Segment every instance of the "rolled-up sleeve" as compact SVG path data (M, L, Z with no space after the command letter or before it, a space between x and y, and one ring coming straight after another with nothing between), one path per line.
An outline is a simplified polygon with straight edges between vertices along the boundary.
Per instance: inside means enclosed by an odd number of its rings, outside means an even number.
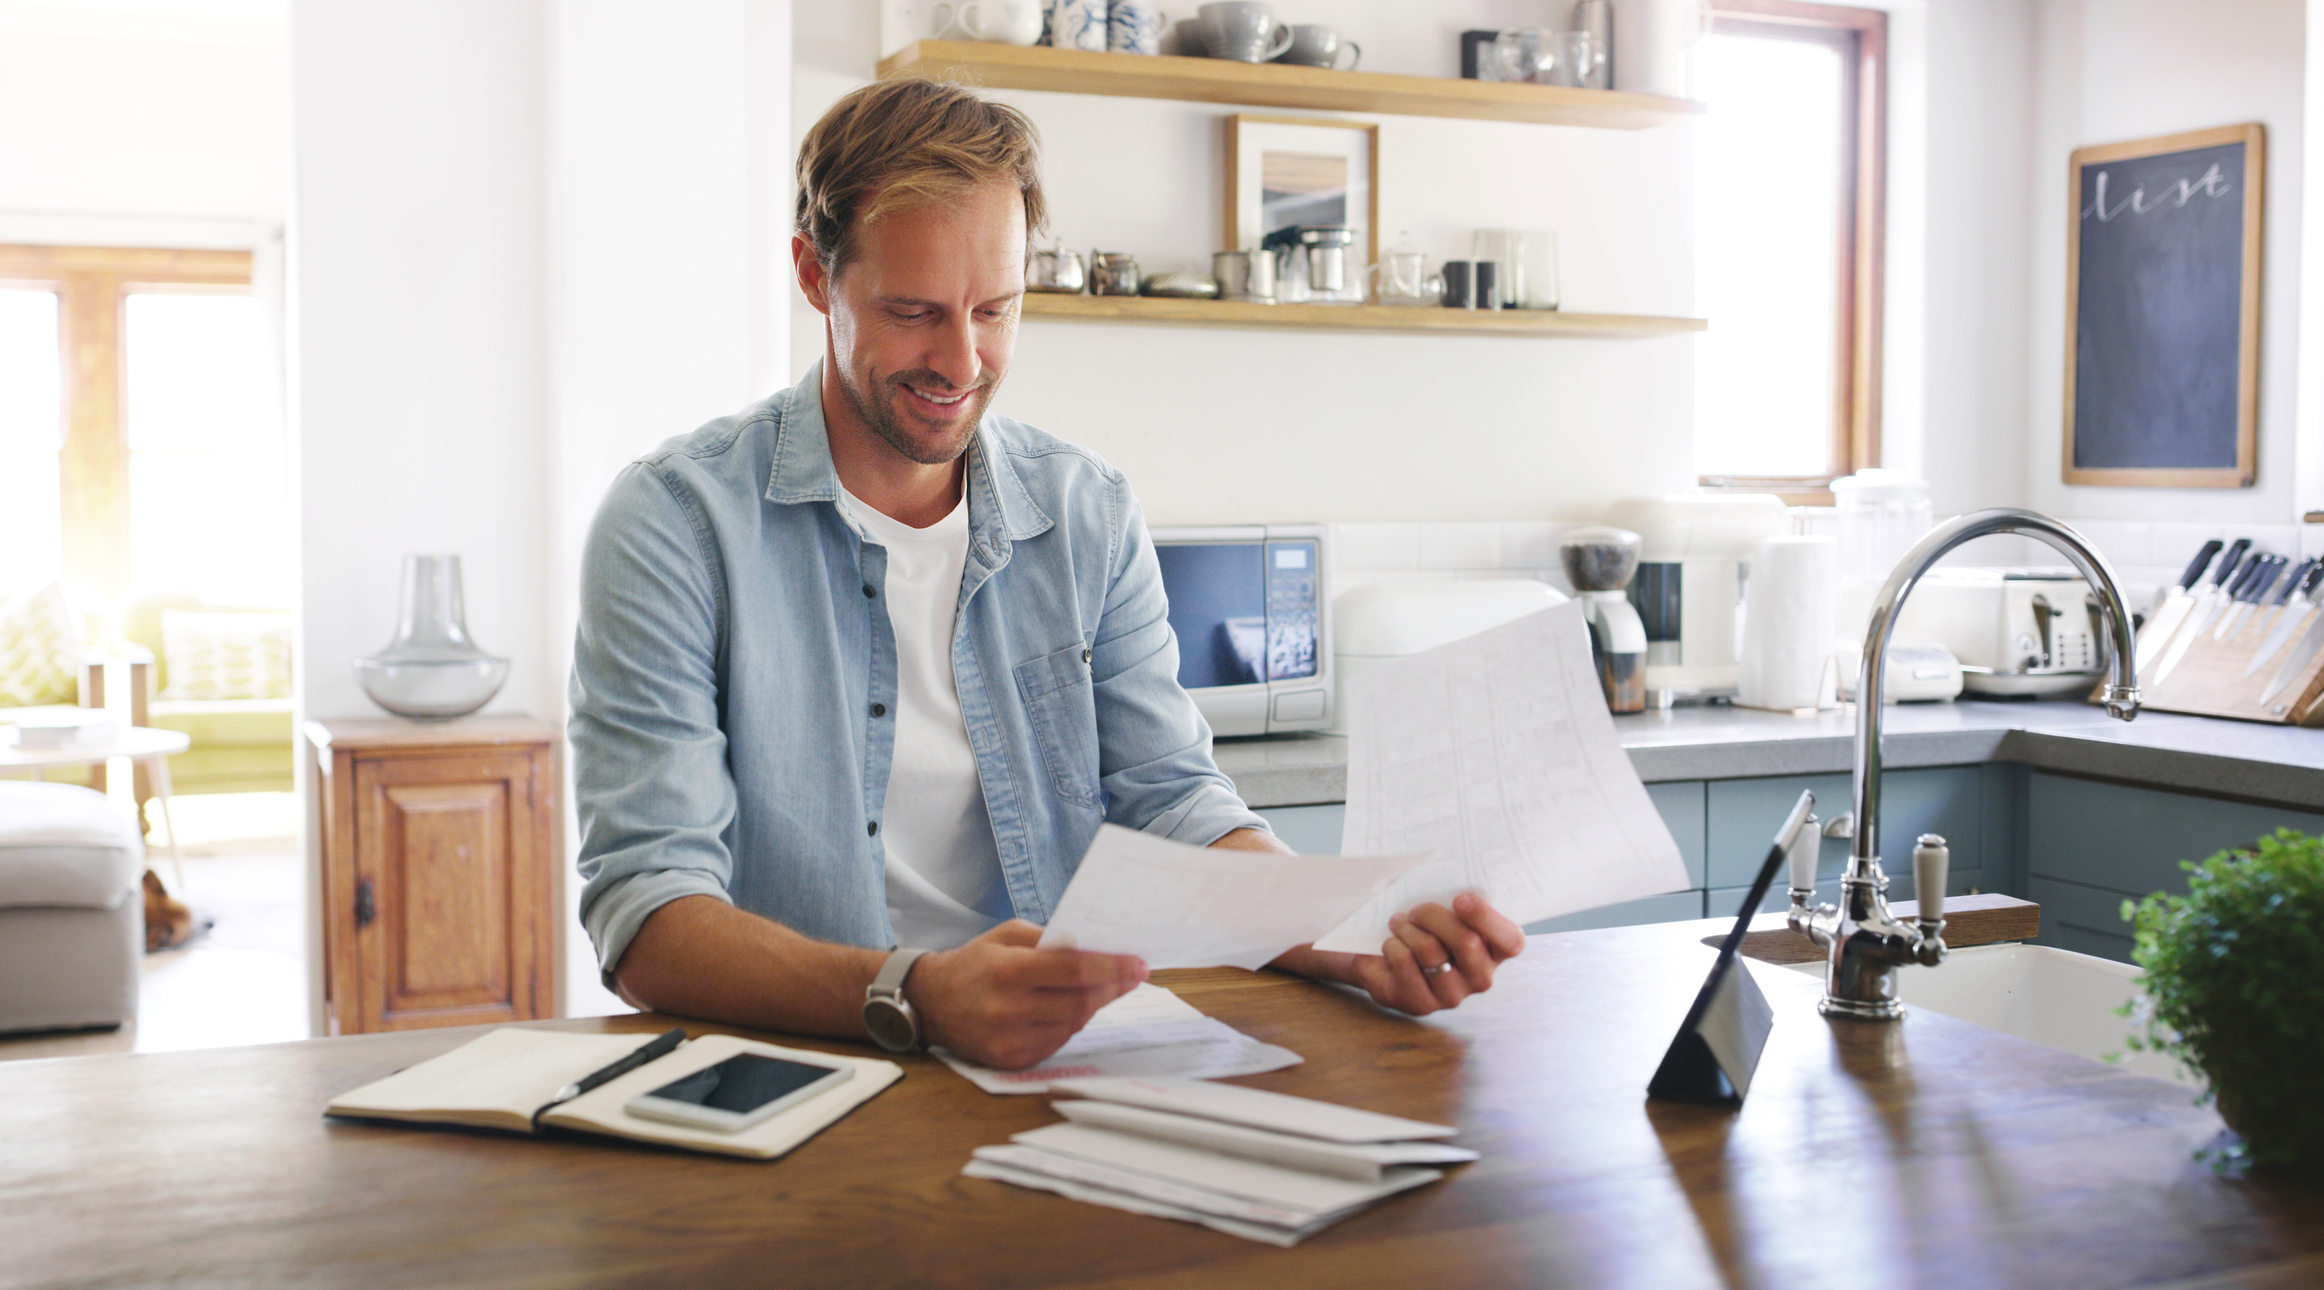
M1100 773L1109 822L1204 846L1240 828L1270 831L1264 819L1249 809L1211 755L1211 731L1177 678L1180 663L1157 558L1141 510L1126 483L1119 483L1121 524L1091 662L1099 740Z
M723 605L721 560L699 515L651 462L641 462L620 475L597 513L584 548L568 724L580 829L581 919L593 942L601 969L610 974L649 915L665 903L692 894L728 900L734 864L728 840L737 805L719 713Z

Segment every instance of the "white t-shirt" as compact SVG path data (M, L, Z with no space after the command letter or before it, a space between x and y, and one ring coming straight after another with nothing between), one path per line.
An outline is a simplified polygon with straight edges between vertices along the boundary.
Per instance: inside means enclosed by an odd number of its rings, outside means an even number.
M1011 916L1012 910L954 682L951 652L969 535L966 495L947 516L925 529L913 529L841 489L848 512L869 540L887 549L884 597L896 644L898 690L893 712L894 754L881 820L888 906L894 934L903 947L942 949L959 945Z

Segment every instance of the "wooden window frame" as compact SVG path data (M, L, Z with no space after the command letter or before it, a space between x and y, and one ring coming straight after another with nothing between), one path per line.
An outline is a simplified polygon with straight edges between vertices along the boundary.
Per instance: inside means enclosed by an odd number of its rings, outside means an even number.
M130 541L129 454L124 413L124 320L127 295L140 290L251 289L253 253L227 250L0 245L0 286L53 290L59 299L60 402L63 425L59 463L63 574L108 595L117 594L128 585Z
M1879 10L1787 0L1712 0L1713 31L1828 40L1841 49L1853 110L1848 116L1838 227L1841 231L1836 277L1835 380L1831 472L1810 476L1703 475L1698 481L1706 490L1777 494L1792 505L1832 505L1831 479L1880 464L1881 442L1883 272L1885 244L1885 176L1888 69L1887 14Z

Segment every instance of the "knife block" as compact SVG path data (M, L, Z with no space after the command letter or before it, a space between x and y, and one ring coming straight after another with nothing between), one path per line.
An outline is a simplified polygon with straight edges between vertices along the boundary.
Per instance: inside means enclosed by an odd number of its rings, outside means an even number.
M2288 638L2266 665L2247 677L2245 670L2273 622L2269 616L2256 612L2247 616L2235 635L2224 641L2212 637L2218 623L2209 623L2162 682L2143 686L2142 708L2307 727L2324 726L2324 649L2306 661L2269 703L2261 705L2260 696L2315 622L2313 616ZM2100 702L2105 687L2103 682L2089 697Z

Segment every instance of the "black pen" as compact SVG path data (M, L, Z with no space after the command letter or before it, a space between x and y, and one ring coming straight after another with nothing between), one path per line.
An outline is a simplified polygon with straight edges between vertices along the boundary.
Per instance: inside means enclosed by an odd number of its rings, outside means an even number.
M674 1027L620 1060L562 1088L552 1100L551 1105L572 1099L630 1072L675 1050L687 1037L682 1027Z

